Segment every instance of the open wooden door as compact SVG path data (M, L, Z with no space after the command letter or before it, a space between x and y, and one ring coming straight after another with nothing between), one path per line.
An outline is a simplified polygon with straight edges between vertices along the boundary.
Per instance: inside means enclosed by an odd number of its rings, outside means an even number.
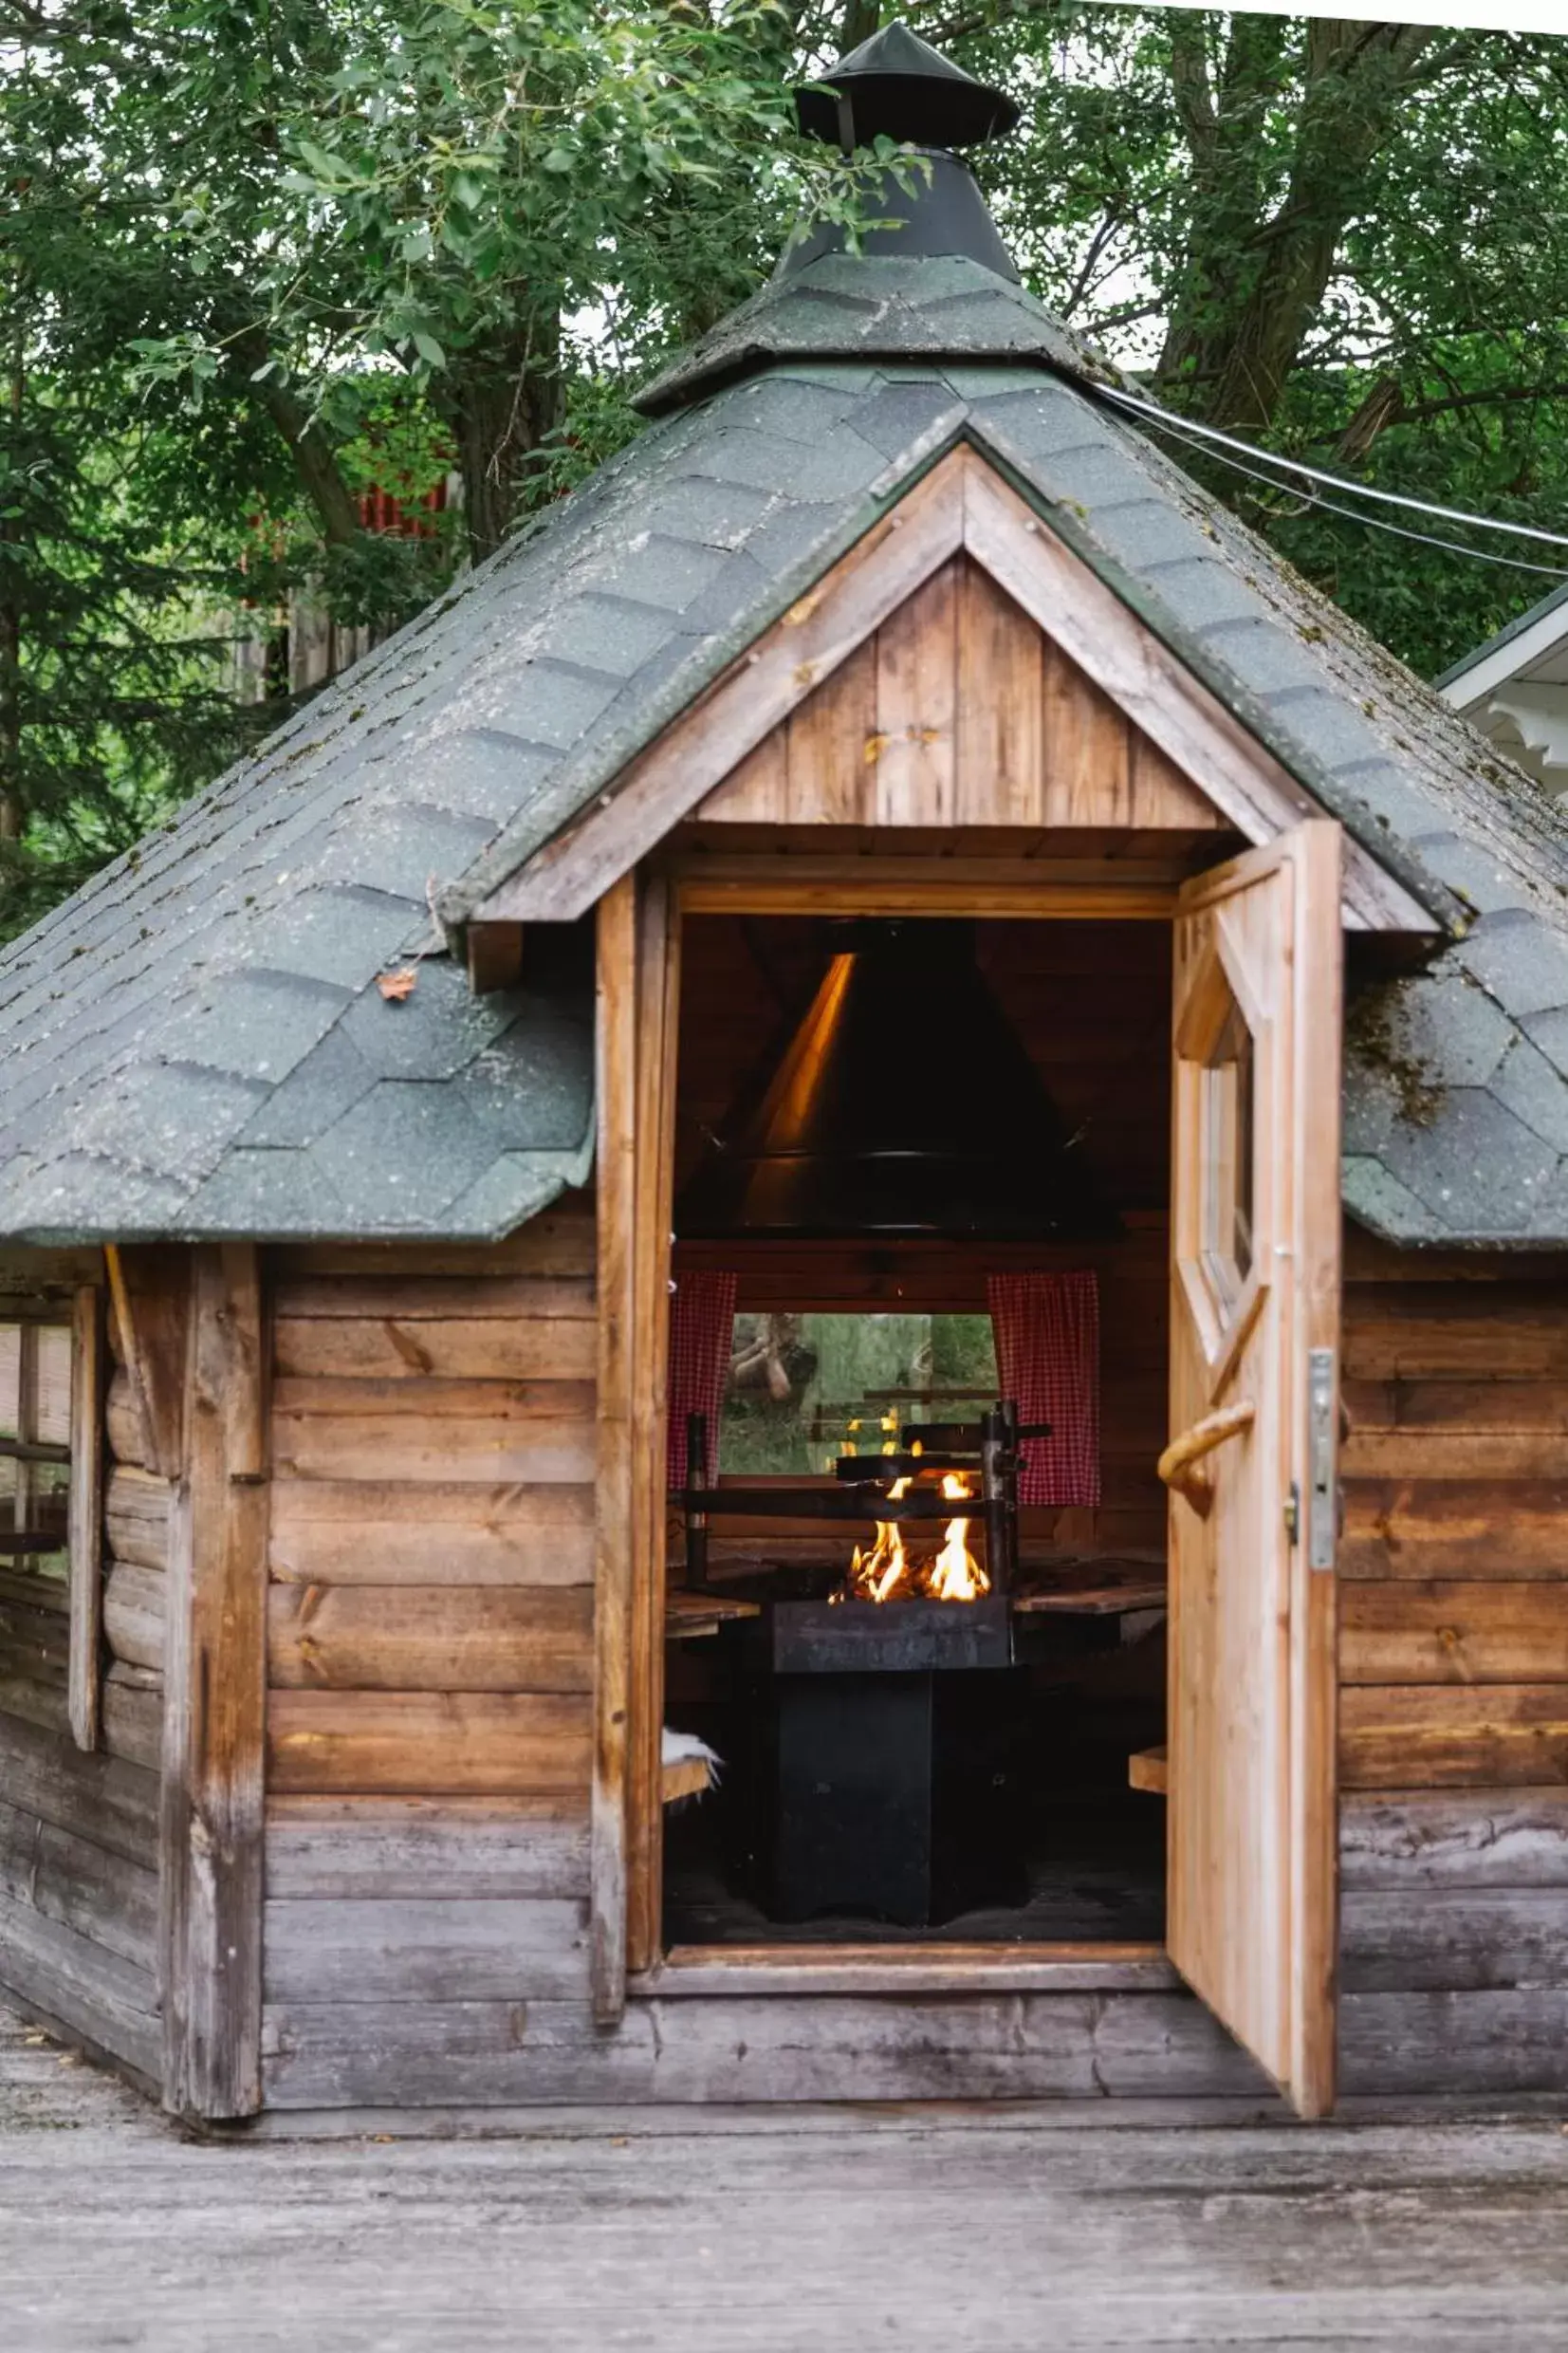
M1186 886L1175 921L1171 1377L1171 1442L1159 1467L1171 1491L1168 1942L1175 1966L1305 2116L1324 2114L1335 2092L1337 1828L1335 1565L1337 1504L1341 947L1339 827L1315 820Z

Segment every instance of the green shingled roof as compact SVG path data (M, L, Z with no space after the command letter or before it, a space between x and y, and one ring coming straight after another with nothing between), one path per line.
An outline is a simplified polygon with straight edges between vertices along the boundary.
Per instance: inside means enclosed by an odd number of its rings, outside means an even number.
M591 1149L591 986L582 939L531 940L525 987L476 1000L445 953L426 955L407 1004L384 1003L375 975L431 937L428 898L451 926L615 782L620 768L958 437L973 441L1354 834L1448 923L1450 941L1429 974L1387 984L1373 1020L1351 1023L1345 1198L1371 1226L1401 1241L1568 1240L1568 854L1557 809L1430 692L1291 573L1098 397L1105 371L1018 288L971 263L830 256L774 285L650 389L657 418L636 441L145 842L0 955L0 1233L31 1240L266 1235L494 1237L585 1176Z

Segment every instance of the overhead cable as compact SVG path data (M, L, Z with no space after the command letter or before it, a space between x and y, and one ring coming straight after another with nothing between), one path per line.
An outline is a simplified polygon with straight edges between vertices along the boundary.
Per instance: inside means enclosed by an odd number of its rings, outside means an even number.
M1194 418L1187 417L1117 387L1100 384L1095 387L1097 394L1118 406L1169 429L1189 434L1200 441L1356 497L1476 528L1501 532L1568 551L1568 537L1533 526L1483 515L1424 500L1355 480L1259 447Z
M1301 493L1304 510L1330 513L1402 539L1496 566L1515 569L1554 580L1568 581L1568 568L1549 565L1476 547L1441 536L1417 530L1329 500L1314 491ZM1216 464L1272 490L1282 491L1289 487L1252 466L1214 451L1206 452ZM1156 428L1188 448L1202 453L1205 445L1164 412L1159 412Z

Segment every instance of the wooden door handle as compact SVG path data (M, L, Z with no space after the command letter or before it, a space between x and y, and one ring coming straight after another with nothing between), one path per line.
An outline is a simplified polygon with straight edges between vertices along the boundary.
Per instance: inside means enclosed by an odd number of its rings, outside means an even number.
M1171 1442L1159 1457L1157 1468L1161 1480L1183 1496L1200 1517L1208 1517L1212 1508L1214 1491L1211 1480L1197 1467L1203 1458L1226 1441L1250 1428L1255 1420L1254 1402L1245 1399L1208 1414Z

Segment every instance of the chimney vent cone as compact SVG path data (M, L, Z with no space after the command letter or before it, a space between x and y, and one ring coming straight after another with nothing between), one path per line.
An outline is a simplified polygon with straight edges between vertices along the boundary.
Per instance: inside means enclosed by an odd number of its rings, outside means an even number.
M849 150L873 144L879 136L920 147L954 150L1002 136L1015 127L1021 109L1009 94L976 80L896 20L842 58L823 74L821 83L804 86L796 92L797 116L803 132Z
M890 166L873 206L889 225L865 232L859 247L866 255L916 259L958 256L973 260L1006 281L1018 283L1018 273L971 173L952 151L1000 136L1014 127L1021 109L1005 92L979 83L898 22L878 32L829 69L822 83L796 90L797 112L802 131L852 153L884 136L923 153L909 187ZM788 245L774 272L778 281L845 247L845 232L835 224L823 224Z

